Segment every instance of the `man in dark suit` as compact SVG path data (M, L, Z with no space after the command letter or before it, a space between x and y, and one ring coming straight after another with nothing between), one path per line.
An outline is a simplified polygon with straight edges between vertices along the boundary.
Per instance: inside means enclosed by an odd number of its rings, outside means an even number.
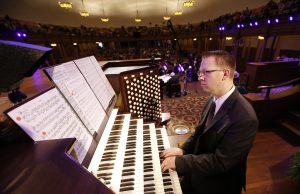
M203 90L210 93L212 95L207 102L201 115L199 123L195 130L194 134L187 140L181 148L171 148L164 150L160 155L164 159L161 165L162 171L169 169L176 170L180 176L184 177L181 183L183 192L187 194L240 194L243 187L245 190L246 178L246 167L247 157L254 140L258 125L258 121L255 112L249 103L238 92L233 83L234 73L236 65L235 58L225 51L211 51L204 54L202 58L201 66L199 70L199 77Z

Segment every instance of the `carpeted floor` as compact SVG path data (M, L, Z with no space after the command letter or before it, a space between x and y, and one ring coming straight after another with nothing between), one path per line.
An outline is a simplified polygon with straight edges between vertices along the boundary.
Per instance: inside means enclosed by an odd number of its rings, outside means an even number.
M172 97L170 98L165 95L162 101L162 112L169 112L171 116L171 120L168 123L166 127L168 130L168 135L175 135L175 129L179 127L188 128L188 133L192 133L199 120L199 116L208 97L207 93L203 92L200 85L200 81L198 82L192 82L188 83L187 88L187 95L179 97ZM183 91L183 87L182 88Z

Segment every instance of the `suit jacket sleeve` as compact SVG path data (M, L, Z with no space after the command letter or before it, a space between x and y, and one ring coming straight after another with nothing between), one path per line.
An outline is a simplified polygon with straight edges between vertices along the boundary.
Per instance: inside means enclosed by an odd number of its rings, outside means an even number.
M255 136L258 125L258 121L255 119L248 119L228 126L228 128L224 136L218 144L216 149L214 153L202 154L197 155L189 154L181 156L177 156L175 160L176 167L176 171L183 174L188 173L193 173L216 174L224 172L230 169L238 163L246 158L250 149L252 146Z

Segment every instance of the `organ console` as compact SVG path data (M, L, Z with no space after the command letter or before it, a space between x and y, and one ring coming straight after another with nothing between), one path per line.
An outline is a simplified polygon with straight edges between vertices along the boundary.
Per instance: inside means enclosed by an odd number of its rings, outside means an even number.
M99 179L116 193L143 193L147 194L156 193L181 193L181 189L176 171L169 171L162 174L160 167L160 163L159 152L170 147L165 128L155 128L154 123L146 124L143 123L143 119L130 119L130 114L117 115L117 109L114 109L94 155L88 169L90 171Z
M176 171L169 170L161 173L159 152L170 147L165 127L156 127L154 123L150 122L145 123L142 117L135 117L130 113L120 113L118 109L114 109L112 103L105 112L105 116L98 132L92 136L93 140L83 161L78 160L73 148L79 143L74 138L54 139L43 141L21 141L10 143L0 147L0 153L2 158L0 161L0 193L30 193L34 194L39 193L78 193L82 194L87 193L111 193L138 194L142 193L149 194L155 193L178 194L182 193ZM32 100L32 98L19 106L20 108L24 105ZM17 109L8 110L5 114L9 115L10 111Z

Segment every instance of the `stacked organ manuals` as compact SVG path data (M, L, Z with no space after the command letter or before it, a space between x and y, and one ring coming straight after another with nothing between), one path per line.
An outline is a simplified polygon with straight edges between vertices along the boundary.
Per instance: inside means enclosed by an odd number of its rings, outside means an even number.
M130 114L118 114L118 109L112 109L115 93L98 63L93 56L84 58L45 69L44 71L55 84L56 86L29 100L6 113L9 117L25 131L34 141L39 141L75 137L76 141L74 148L76 155L76 159L80 164L84 166L108 187L116 193L182 193L176 171L161 172L160 163L159 152L169 147L168 139L165 128L156 128L154 123L150 123L144 124L142 118L137 118L133 119Z

